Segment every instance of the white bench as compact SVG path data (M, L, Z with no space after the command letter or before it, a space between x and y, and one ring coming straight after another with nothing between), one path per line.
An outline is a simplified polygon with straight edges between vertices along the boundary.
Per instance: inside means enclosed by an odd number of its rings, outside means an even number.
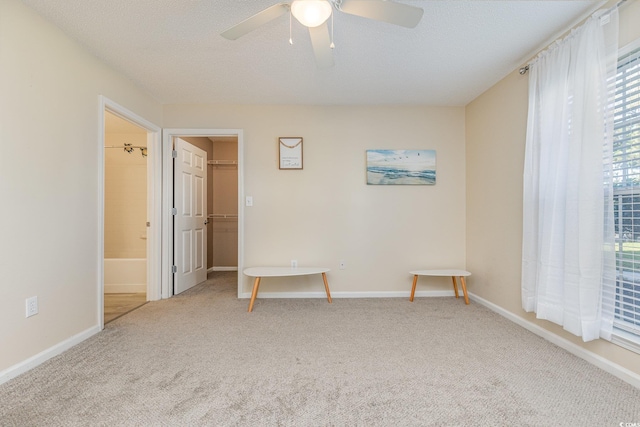
M243 273L250 277L255 277L251 298L248 310L248 313L252 311L255 300L257 296L261 278L266 277L275 277L298 276L318 274L321 274L323 279L327 296L328 302L332 303L328 282L325 273L331 270L329 268L321 267L298 267L294 268L286 267L252 267L244 269Z
M458 290L456 282L456 276L460 279L464 296L465 302L468 306L469 302L468 295L466 286L465 277L471 275L469 271L454 269L445 269L441 270L423 270L411 271L410 274L414 275L410 299L410 302L414 300L417 281L419 276L429 276L450 277L452 278L454 290L456 298L459 298Z

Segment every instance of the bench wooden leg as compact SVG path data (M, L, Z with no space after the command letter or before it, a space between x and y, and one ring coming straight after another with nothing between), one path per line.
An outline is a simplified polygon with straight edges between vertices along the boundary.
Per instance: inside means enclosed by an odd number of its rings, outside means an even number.
M260 282L260 277L256 277L254 284L250 302L248 310L248 312L252 312L255 300L257 296L259 286Z
M324 283L328 301L330 304L332 301L331 297L328 283L327 278L325 273L323 271L322 275Z
M466 285L465 278L462 276L460 276L460 278L462 286L465 302L465 304L469 305L469 300Z
M414 276L411 293L410 297L410 301L413 302L415 294L416 287L418 278L418 275L414 275Z
M459 298L459 295L456 281L456 277L454 276L452 276L453 285L455 294L456 299L457 298Z

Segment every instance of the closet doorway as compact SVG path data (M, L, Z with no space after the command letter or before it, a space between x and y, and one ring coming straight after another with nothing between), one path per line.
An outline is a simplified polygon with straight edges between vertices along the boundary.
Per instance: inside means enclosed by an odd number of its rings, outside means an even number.
M175 149L176 141L180 139L206 152L207 158L206 224L207 246L206 268L208 273L219 271L237 271L239 291L242 283L241 276L244 249L243 244L244 234L243 225L244 205L241 200L243 196L243 133L241 129L163 129L164 160L163 173L163 231L162 259L167 268L162 268L162 298L169 298L177 293L175 288L177 277L185 267L180 264L184 257L175 237L174 221L181 209L176 205L175 194L175 186L180 184L176 181L174 165L180 156Z
M206 211L205 215L206 239L206 272L221 271L238 271L238 135L220 135L218 136L183 136L179 138L206 153L206 187L205 201ZM179 272L188 267L179 264L185 257L176 253L182 250L182 246L178 241L180 235L175 235L176 243L174 254L174 260L179 257L179 261L175 262ZM176 201L177 214L176 221L181 214L180 202ZM178 293L182 286L178 287L174 281L174 294ZM181 161L182 157L179 149L176 161ZM174 189L179 185L174 180Z
M147 130L136 125L108 111L105 111L104 154L104 318L105 324L147 303L147 177L148 173L147 166Z

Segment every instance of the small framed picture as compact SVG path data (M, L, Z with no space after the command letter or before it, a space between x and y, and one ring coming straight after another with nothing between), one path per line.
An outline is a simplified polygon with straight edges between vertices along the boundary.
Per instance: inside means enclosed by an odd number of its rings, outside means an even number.
M303 137L279 137L279 169L283 170L286 169L303 169Z

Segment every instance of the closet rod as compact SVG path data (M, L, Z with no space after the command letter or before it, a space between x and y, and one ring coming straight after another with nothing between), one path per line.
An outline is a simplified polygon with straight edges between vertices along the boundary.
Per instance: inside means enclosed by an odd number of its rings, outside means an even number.
M143 157L147 157L147 147L143 146L135 146L131 144L126 143L122 146L106 146L103 148L117 148L122 149L126 152L128 153L132 153L135 149L140 149L140 151Z
M148 148L144 146L139 146L127 145L125 146L106 146L103 148L118 148L123 149L127 148L140 149L144 149Z

